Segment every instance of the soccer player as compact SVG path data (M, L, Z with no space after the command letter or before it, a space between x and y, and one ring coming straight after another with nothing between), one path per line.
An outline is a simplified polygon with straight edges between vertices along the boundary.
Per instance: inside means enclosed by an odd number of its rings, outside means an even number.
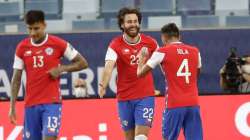
M84 57L79 54L68 42L58 37L46 33L45 31L46 25L43 12L38 10L30 10L25 16L25 20L27 27L29 37L21 41L17 46L15 56L13 67L13 75L11 83L11 97L9 115L10 122L16 125L16 118L15 103L18 93L20 87L22 71L25 70L27 79L26 85L25 106L24 126L23 135L23 140L56 140L61 123L61 97L60 92L59 77L62 72L69 72L81 70L87 68L88 64ZM60 61L63 56L72 62L67 65L60 64Z
M142 15L137 9L123 8L119 12L117 17L118 19L118 24L123 33L123 34L116 37L112 40L109 46L106 55L104 72L103 70L101 81L99 84L99 95L101 98L105 95L107 86L110 80L111 74L115 65L117 66L118 75L117 80L117 87L118 109L119 114L120 122L124 131L126 140L147 140L148 134L152 123L154 111L154 88L152 75L153 74L149 73L143 77L138 78L136 74L138 62L138 58L137 56L142 47L146 47L148 50L150 55L155 51L158 46L155 40L149 36L139 33Z
M200 54L198 49L192 46L180 42L180 37L179 30L174 23L170 23L162 27L161 32L162 32L161 37L163 42L165 46L159 49L153 53L150 59L146 63L145 56L147 55L147 51L144 48L139 54L139 63L137 71L137 75L140 77L143 77L160 63L168 84L166 95L166 108L163 114L162 131L164 140L177 140L179 133L181 128L183 128L185 137L186 140L203 140L202 127L198 98L197 79L201 65L201 59Z

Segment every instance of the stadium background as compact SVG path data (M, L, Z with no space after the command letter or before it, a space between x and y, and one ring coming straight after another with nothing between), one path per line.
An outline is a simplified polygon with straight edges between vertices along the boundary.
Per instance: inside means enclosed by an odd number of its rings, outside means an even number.
M20 140L21 133L17 133L19 129L11 125L8 121L7 115L9 94L13 60L16 44L26 36L25 26L22 20L24 12L30 9L40 9L45 11L47 19L48 28L48 32L59 36L72 43L73 46L86 57L89 63L89 69L80 72L69 74L63 74L61 80L61 85L63 98L67 99L64 103L64 118L62 124L61 140L69 139L73 139L73 136L86 135L90 137L86 138L78 138L84 140L115 140L122 139L122 135L118 121L116 110L116 105L114 97L116 88L115 81L116 72L114 72L108 91L108 97L112 99L97 99L97 86L104 63L104 59L107 47L111 39L120 33L117 26L115 17L116 13L120 7L127 6L137 7L141 9L143 16L142 31L146 34L153 36L161 46L159 29L163 25L169 22L175 22L183 31L181 31L183 42L197 46L201 52L203 66L201 75L199 79L199 89L201 101L201 107L203 118L205 139L212 140L244 140L250 138L250 107L249 103L250 97L249 93L235 93L229 96L219 88L219 70L224 63L229 54L230 48L236 47L239 56L250 54L249 43L250 29L249 0L138 0L29 0L0 0L0 101L0 139L15 139L14 134L18 134ZM88 91L92 99L76 99L72 94L72 81L79 77L84 78L88 84ZM163 97L157 97L157 112L154 126L150 139L161 139L160 123L161 117L161 111L164 105ZM164 81L163 76L157 68L154 72L156 88L160 90L163 95L164 92ZM22 119L23 103L20 101L18 108L19 119L18 124L22 125ZM19 100L23 99L24 92L24 86L19 94ZM237 112L242 109L244 111L240 115L240 120L237 121Z

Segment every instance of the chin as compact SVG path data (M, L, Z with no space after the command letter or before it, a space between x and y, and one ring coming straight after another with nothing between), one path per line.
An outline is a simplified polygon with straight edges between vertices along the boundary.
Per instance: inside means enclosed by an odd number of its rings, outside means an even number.
M137 36L139 32L129 33L131 32L127 33L127 35L133 38Z

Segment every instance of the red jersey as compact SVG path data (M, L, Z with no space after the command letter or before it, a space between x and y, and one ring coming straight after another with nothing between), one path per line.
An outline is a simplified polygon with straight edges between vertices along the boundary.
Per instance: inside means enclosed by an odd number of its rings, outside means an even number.
M198 97L197 78L198 70L201 66L201 62L199 50L197 48L184 44L180 42L176 42L158 49L153 55L147 63L150 67L154 68L156 64L161 64L164 73L168 84L166 87L167 94L167 107L170 108L176 107L193 106L198 105Z
M122 35L117 37L113 39L109 46L106 56L105 60L112 60L116 61L117 71L118 72L117 79L117 96L118 100L126 100L137 99L149 96L154 96L154 86L152 74L150 73L143 77L139 78L137 76L137 72L138 60L137 56L142 47L146 47L148 48L149 56L151 56L158 46L155 40L152 38L143 34L140 34L140 39L137 44L132 44L128 43Z
M51 68L57 67L60 65L60 61L62 56L66 56L70 61L77 55L77 51L72 48L69 43L57 37L47 34L45 39L42 43L38 44L34 44L31 38L25 39L19 43L16 49L15 60L13 67L15 69L24 69L26 72L26 79L27 77L26 85L25 106L30 106L40 104L61 102L60 90L59 79L52 79L48 73Z

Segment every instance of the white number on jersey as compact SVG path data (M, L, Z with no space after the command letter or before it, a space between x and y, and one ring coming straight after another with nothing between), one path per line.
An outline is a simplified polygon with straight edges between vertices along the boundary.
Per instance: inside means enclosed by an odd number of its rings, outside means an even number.
M43 67L44 65L44 59L43 61L44 57L45 56L33 56L33 66L34 68Z
M188 59L184 59L181 64L176 74L178 75L176 76L184 76L185 77L185 81L188 85L189 83L189 78L191 75L190 71L189 73ZM183 71L184 68L184 73Z
M138 57L134 56L136 55L131 55L130 58L130 64L132 65L139 64L139 60Z

